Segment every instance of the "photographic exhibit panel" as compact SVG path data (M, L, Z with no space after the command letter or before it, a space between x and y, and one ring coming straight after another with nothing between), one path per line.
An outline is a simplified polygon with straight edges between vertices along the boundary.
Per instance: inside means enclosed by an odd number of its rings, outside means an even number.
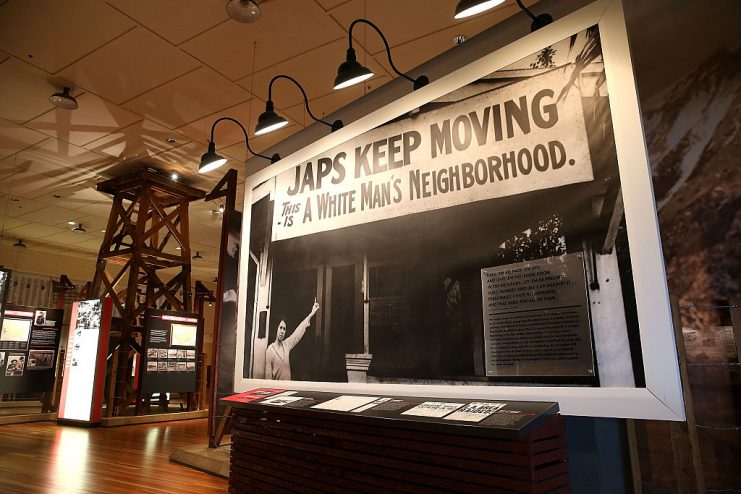
M198 314L152 309L148 309L145 313L145 335L142 367L144 371L142 375L142 389L145 393L160 392L194 392L196 384L196 365L198 337L198 332L202 330L202 319Z
M64 314L64 309L38 308L8 305L3 309L2 325L0 332L0 392L11 393L36 393L51 391L54 387L57 357Z
M102 403L102 395L109 335L111 322L112 302L110 298L73 302L65 365L65 371L58 415L59 420L95 423L99 421Z
M411 111L396 111L395 102L367 116L368 130L333 139L313 156L307 150L246 184L251 207L245 227L242 281L253 287L241 300L244 329L238 372L244 389L254 380L309 381L308 390L329 383L349 383L341 389L361 390L367 383L408 393L411 385L433 386L448 397L467 386L479 393L486 388L579 390L609 388L637 390L631 397L657 401L647 377L666 375L667 397L681 391L673 380L677 357L662 360L663 371L649 374L641 338L672 335L664 278L657 277L661 259L649 179L635 170L648 162L623 162L627 147L619 133L641 125L638 112L625 111L612 94L633 81L627 52L615 51L615 38L624 43L624 23L613 12L608 23L595 7L572 17L562 30L545 45L532 41L518 60L505 48L510 63L487 68L483 57L454 73L472 74L467 83L433 82L443 89ZM649 288L668 311L653 319L636 294ZM597 4L622 14L619 2L603 1ZM628 206L651 211L639 217L626 213ZM661 330L649 332L646 323L659 321ZM612 42L612 66L606 62L609 47ZM653 266L636 276L636 266ZM382 113L389 116L385 123L375 124Z

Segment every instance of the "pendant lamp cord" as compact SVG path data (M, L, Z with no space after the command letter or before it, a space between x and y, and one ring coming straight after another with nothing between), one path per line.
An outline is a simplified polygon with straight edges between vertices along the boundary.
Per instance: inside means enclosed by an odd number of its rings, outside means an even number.
M242 131L244 135L245 141L246 146L249 152L254 155L266 159L271 160L271 158L261 154L257 153L251 149L249 144L248 135L246 130L244 126L238 121L230 117L219 117L213 124L211 128L211 134L210 141L214 143L214 130L217 124L223 120L227 120L232 122L239 126Z
M380 29L375 24L368 20L360 18L362 19L357 19L352 22L349 29L349 47L352 48L352 32L355 25L359 23L363 23L368 25L372 27L379 35L384 43L389 63L391 67L395 72L398 75L405 78L415 84L416 80L403 73L397 68L393 62L391 55L390 47L386 38Z
M291 77L286 75L280 74L272 78L269 84L268 100L272 102L272 87L274 82L279 79L286 79L294 83L300 90L303 96L306 110L309 115L313 120L323 123L331 128L332 124L317 117L310 110L308 101L308 97L304 89L299 82Z
M526 8L522 2L522 0L516 0L516 2L520 9L524 11L532 20L536 20L536 16L527 8Z

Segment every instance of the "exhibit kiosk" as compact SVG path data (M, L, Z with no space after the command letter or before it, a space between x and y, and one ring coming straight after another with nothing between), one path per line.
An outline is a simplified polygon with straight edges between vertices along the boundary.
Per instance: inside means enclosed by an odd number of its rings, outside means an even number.
M73 302L65 366L65 370L58 413L58 422L63 424L87 426L95 426L100 425L107 356L113 304L110 298Z

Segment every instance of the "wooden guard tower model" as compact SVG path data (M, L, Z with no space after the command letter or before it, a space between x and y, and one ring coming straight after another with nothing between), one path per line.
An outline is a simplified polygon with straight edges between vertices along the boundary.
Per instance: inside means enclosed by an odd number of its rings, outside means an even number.
M107 386L107 416L119 415L136 398L137 415L141 406L141 395L134 390L131 361L134 350L141 350L135 338L138 333L144 338L142 323L144 312L148 307L184 311L192 311L191 284L191 253L189 239L188 205L191 201L204 198L204 192L173 180L156 170L145 168L125 176L108 180L97 185L97 190L113 195L113 204L98 258L90 296L110 296L122 322L120 333L112 332L110 348L116 348L109 368Z

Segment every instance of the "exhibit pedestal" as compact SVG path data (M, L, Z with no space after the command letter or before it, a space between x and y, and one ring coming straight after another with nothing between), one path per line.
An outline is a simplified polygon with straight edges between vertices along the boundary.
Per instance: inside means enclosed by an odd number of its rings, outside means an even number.
M228 402L235 410L232 433L230 492L459 492L570 493L564 423L555 403L457 401L406 397L368 397L371 401L350 410L319 408L334 403L362 402L365 397L312 392L289 392L249 403ZM441 406L453 411L433 415ZM488 408L477 420L471 415Z

